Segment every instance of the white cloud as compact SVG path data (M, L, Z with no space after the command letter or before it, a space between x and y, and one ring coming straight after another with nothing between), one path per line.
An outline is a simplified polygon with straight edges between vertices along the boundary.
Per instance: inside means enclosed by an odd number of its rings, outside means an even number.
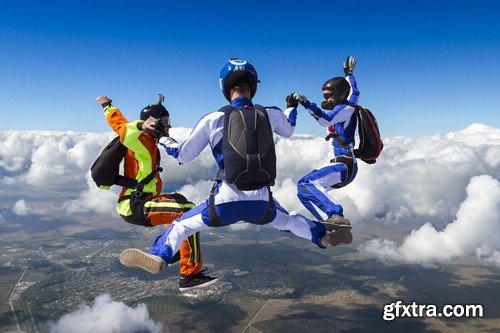
M205 200L209 195L214 181L208 180L202 180L193 184L189 184L185 185L176 191L186 197L190 201L197 205Z
M113 332L128 333L141 332L158 333L163 332L163 328L161 324L155 322L149 318L148 310L145 304L138 304L134 309L121 302L113 301L108 293L97 297L92 306L83 305L76 311L65 315L55 324L49 329L53 333L85 333L89 332L98 333L106 333Z
M12 209L13 213L17 215L24 215L31 214L32 212L32 208L26 203L24 199L22 199L17 201L16 201Z
M435 135L417 138L396 137L384 139L385 149L375 166L359 162L359 172L355 181L345 188L329 192L344 206L346 215L355 224L358 220L396 222L430 218L442 221L451 220L457 212L459 204L465 199L465 189L470 178L484 173L496 179L500 178L500 130L481 124L474 124L463 130L445 135ZM63 206L68 212L95 211L100 213L111 210L113 215L116 196L111 192L98 190L88 176L88 169L105 144L115 135L111 132L104 133L47 132L40 131L0 131L0 139L7 144L0 145L0 174L4 183L28 184L42 188L56 188L73 189L81 192L78 200L68 201ZM273 189L276 197L286 209L307 213L296 197L296 181L313 169L328 164L327 145L322 136L298 135L288 139L278 138L276 146L278 169L277 185ZM167 187L175 189L197 204L208 194L215 171L215 164L210 149L206 148L198 159L185 165L180 165L162 152L163 180ZM172 129L172 136L182 141L192 131L186 128Z
M62 187L66 189L85 187L85 174L88 169L106 143L113 137L113 133L78 133L70 131L66 132L38 131L2 131L0 135L0 139L3 143L0 147L0 174L2 181L10 184L23 183L43 188L53 188Z
M398 259L416 262L438 261L456 257L474 255L488 263L500 263L500 250L493 244L477 244L476 230L459 248L451 246L458 235L452 225L462 225L464 210L474 200L469 191L476 191L478 183L489 186L500 178L500 129L480 124L472 124L464 130L443 135L434 135L416 138L398 137L386 138L384 151L375 165L367 165L360 161L358 175L354 182L346 187L328 192L344 206L345 215L355 224L359 221L394 223L403 222L413 226L420 221L432 221L434 226L427 224L420 227L401 246L389 240L374 240L364 245L364 250L387 259ZM90 178L88 169L105 145L115 134L111 132L103 133L50 132L42 131L2 131L0 137L0 176L3 183L32 185L41 188L61 188L80 191L78 199L65 201L61 206L67 213L92 212L114 215L118 188L113 186L113 191L99 190ZM296 196L296 182L313 169L328 164L328 145L321 136L302 135L298 134L290 138L277 138L276 147L278 166L278 178L273 189L274 195L285 209L309 215ZM215 163L208 147L197 160L182 166L162 152L163 179L165 184L197 204L208 196L215 172ZM191 130L187 128L172 129L172 136L181 141L187 137ZM27 214L36 210L23 201L14 209L19 214ZM477 213L467 217L476 224L484 226L483 214ZM424 238L433 241L431 249L427 251L418 241ZM456 218L444 231L437 231L436 227ZM494 227L490 222L487 235ZM419 250L411 253L418 246Z
M116 215L116 207L118 195L117 191L119 188L113 185L112 190L102 190L96 186L91 177L90 171L88 171L85 177L87 181L88 189L82 191L77 199L67 201L62 204L62 208L67 212L71 214L92 211L102 214Z
M461 131L447 134L446 137L454 141L459 142L463 142L468 146L477 147L483 145L500 144L500 131L491 131L491 127L485 125L476 123L469 126L465 129Z
M500 130L482 125L475 124L462 131L443 136L437 135L418 138L409 138L399 137L385 139L385 147L381 157L375 165L359 164L360 169L356 180L347 187L334 192L337 197L350 198L355 204L361 217L368 220L379 219L396 222L410 220L416 217L431 217L441 220L450 220L456 213L459 205L465 197L465 188L471 177L484 174L488 174L497 179L500 177L499 159L500 141ZM485 138L482 142L477 137L477 128L482 130ZM346 209L346 215L351 214Z
M475 255L487 262L500 266L500 244L497 237L500 232L500 182L487 175L473 177L467 187L467 197L460 206L454 221L449 224L441 231L436 230L430 223L426 223L418 229L411 232L400 246L392 241L375 239L367 242L360 247L361 251L375 255L382 259L402 260L413 263L427 264L437 262L447 262L452 259L469 257Z

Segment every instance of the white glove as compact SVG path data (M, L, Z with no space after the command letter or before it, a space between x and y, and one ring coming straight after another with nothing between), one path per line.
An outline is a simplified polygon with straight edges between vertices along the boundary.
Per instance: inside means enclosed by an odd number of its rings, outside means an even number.
M352 75L354 71L355 67L357 63L356 59L352 56L348 56L344 62L343 63L343 69L346 76L348 75Z
M167 146L171 146L179 143L176 140L169 136L164 136L159 139L159 143L160 143Z

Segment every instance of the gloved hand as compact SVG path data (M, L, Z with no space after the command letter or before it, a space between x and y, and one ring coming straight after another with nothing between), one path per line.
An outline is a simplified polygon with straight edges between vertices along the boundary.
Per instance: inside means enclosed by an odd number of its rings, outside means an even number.
M159 139L159 141L161 144L168 145L176 144L179 142L173 138L169 136L164 136Z
M289 107L296 108L298 106L298 102L296 98L294 97L294 93L292 93L287 96L286 97L287 108L291 108Z
M306 108L308 108L310 105L310 103L305 96L301 95L297 93L294 93L293 96L297 101L299 103Z
M99 96L95 98L95 102L96 100L103 108L109 105L111 105L112 101L109 97L105 96Z
M146 130L153 131L155 130L155 126L157 122L157 119L151 116L143 123L142 124L142 130Z
M344 62L343 65L343 69L346 76L348 75L352 75L354 71L355 67L357 63L356 59L352 56L348 56Z

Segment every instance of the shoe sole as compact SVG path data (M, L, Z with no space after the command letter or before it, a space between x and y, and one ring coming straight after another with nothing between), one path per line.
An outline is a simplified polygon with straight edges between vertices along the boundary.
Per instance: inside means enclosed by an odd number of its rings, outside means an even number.
M352 225L350 224L338 224L327 222L321 222L325 227L327 231L331 232L337 230L341 230L345 229L350 230L352 229Z
M197 285L190 287L179 287L179 290L182 291L187 291L195 289L201 289L212 285L218 282L219 278L214 279L206 283Z
M353 239L352 234L349 230L343 229L345 230L339 230L338 233L333 234L333 233L329 235L328 240L329 244L333 247L342 244L347 244L345 245L351 244Z
M137 249L126 249L120 253L119 259L121 263L125 266L130 267L140 268L145 270L151 273L156 274L162 271L164 267L164 263L162 259L147 253L141 251Z

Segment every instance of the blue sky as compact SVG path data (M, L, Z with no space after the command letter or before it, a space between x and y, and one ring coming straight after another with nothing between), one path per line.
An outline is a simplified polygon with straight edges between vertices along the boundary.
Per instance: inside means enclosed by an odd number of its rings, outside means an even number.
M174 125L190 127L204 114L216 110L226 102L218 87L218 72L229 58L237 56L248 60L257 68L261 81L255 100L258 104L284 106L284 96L296 90L315 102L321 99L321 86L329 77L342 75L341 64L347 54L358 58L356 75L361 93L361 103L376 112L383 136L416 136L460 130L476 121L500 128L498 97L500 90L500 25L497 20L500 4L495 1L421 1L413 3L402 1L312 1L282 1L266 2L184 1L87 1L77 4L70 1L35 2L31 1L2 2L0 15L0 129L33 129L89 131L109 131L93 97L108 94L131 120L137 117L141 107L155 101L157 92L165 94ZM296 133L323 134L323 130L301 109Z

